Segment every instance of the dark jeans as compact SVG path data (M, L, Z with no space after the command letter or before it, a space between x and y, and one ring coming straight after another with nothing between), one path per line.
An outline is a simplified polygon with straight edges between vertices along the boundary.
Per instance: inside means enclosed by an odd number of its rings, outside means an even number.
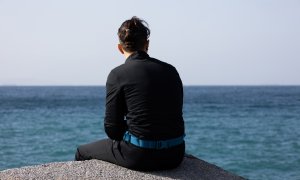
M177 167L182 161L185 153L185 145L184 143L174 147L166 149L162 149L158 150L154 149L149 149L141 148L124 141L117 141L109 139L105 139L99 141L79 146L76 153L75 158L76 161L95 159L101 160L109 162L131 169L143 171L163 170L170 169Z

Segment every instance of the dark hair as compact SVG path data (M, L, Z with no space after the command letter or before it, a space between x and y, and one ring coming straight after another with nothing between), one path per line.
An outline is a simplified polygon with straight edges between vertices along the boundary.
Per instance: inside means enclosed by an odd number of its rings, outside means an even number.
M130 52L132 52L137 51L142 49L147 41L150 35L150 30L148 27L148 23L143 20L142 20L135 16L134 15L131 19L124 21L118 30L118 35L120 43L125 51Z

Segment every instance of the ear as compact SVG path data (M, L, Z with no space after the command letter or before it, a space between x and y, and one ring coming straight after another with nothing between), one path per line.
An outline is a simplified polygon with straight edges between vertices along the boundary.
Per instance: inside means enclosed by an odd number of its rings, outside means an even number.
M124 54L124 51L121 44L118 44L118 50L122 53L120 54Z

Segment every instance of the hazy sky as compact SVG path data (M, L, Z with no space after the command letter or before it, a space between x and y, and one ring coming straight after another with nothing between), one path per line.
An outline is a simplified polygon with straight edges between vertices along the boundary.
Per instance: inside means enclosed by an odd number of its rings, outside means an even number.
M118 42L117 30L123 21L135 15L147 21L151 30L149 53L152 57L158 58L175 66L179 72L185 85L280 85L295 84L300 85L300 0L194 0L153 0L149 1L135 0L120 1L114 0L105 1L93 0L0 0L0 85L105 85L107 76L111 69L123 63L125 59L117 50L116 46Z

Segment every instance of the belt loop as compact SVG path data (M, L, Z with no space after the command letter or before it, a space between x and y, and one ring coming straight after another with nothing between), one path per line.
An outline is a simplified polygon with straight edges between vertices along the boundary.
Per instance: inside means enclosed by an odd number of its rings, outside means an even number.
M131 137L131 136L128 131L126 131L123 137L124 140L126 141L130 141Z

